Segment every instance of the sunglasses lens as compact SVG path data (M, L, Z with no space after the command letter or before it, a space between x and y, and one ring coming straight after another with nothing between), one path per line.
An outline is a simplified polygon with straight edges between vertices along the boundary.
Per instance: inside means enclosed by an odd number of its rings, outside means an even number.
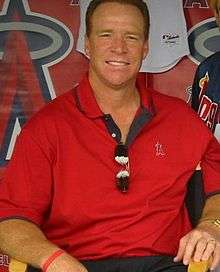
M116 185L119 190L124 193L126 193L128 190L129 184L128 177L119 177L121 178L117 178L117 180Z
M116 146L115 153L115 157L128 157L128 152L127 147L123 144L119 144Z
M123 166L124 169L119 171L119 172L116 176L116 185L119 190L124 193L128 191L129 183L129 166L128 151L127 146L124 145L124 144L120 144L116 146L115 153L115 159L119 164Z

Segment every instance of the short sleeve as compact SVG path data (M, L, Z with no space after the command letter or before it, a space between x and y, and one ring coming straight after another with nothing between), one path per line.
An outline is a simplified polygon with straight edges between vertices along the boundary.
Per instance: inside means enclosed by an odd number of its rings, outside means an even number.
M15 149L13 153L11 161L10 161L2 179L0 183L0 220L4 220L10 218L19 218L31 221L40 226L46 218L47 213L50 206L52 187L52 183L53 179L52 174L52 166L53 158L46 147L47 145L46 141L44 147L42 146L42 142L36 140L28 129L23 129L20 135L17 139Z
M206 191L207 196L218 193L220 193L220 145L216 138L213 136L210 140L203 157L201 162L202 172L204 183L205 193Z

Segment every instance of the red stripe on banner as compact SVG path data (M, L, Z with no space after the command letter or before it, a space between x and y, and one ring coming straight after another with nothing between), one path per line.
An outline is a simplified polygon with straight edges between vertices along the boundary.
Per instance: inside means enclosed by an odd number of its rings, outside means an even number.
M23 33L19 31L11 31L6 42L4 55L3 62L3 67L4 74L0 77L3 77L2 84L3 87L0 94L0 107L1 111L0 128L0 144L2 144L5 133L5 131L9 121L9 118L13 110L13 105L15 94L19 96L23 109L22 109L26 117L29 118L45 104L44 100L42 96L40 85L31 58L27 44Z
M0 126L0 146L2 145L5 134L6 128L8 124L9 120L9 116L10 116L14 98L16 93L17 76L16 55L14 51L13 35L11 33L8 38L6 42L2 65L0 73L1 73L1 84L2 86L0 94L0 107L1 111Z
M16 32L16 41L17 63L17 69L18 73L17 82L17 92L21 100L24 112L26 117L29 118L45 104L39 82L39 80L36 74L35 68L33 65L25 37L24 36L23 32Z

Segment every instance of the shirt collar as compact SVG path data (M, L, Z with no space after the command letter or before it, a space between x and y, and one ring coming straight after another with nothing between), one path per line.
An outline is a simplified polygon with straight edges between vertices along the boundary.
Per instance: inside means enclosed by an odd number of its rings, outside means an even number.
M103 117L104 113L101 110L96 100L88 78L88 74L87 74L75 89L75 97L77 105L80 111L84 113L87 117L92 118L96 118ZM144 75L139 74L137 78L136 85L138 89L140 95L141 103L141 107L145 109L149 114L153 116L155 114L155 110L151 94L151 91L147 88L146 87L146 82L145 77L142 76Z

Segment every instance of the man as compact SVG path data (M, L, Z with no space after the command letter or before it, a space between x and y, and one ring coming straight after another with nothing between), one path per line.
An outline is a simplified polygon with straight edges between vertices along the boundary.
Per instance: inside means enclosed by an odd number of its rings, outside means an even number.
M195 76L192 91L192 107L197 111L199 115L202 119L213 132L220 142L220 88L219 90L220 83L219 79L220 65L220 52L217 52L209 57L198 66ZM219 15L220 7L220 0L210 0L210 6L214 13L218 27L220 24L220 13Z
M220 164L220 146L211 133L197 116L183 101L163 95L153 90L146 90L145 85L136 79L143 58L147 55L148 47L149 16L147 8L142 0L126 0L114 1L93 0L87 11L87 29L85 47L90 60L89 72L79 86L56 99L44 108L25 125L18 139L13 156L0 187L0 247L2 251L19 260L47 272L148 271L154 272L165 271L186 271L186 266L192 258L197 261L206 260L213 255L212 268L216 267L220 258L220 229L218 225L219 212ZM192 230L184 202L188 180L200 160L203 171L205 190L208 198L201 221L196 229Z

